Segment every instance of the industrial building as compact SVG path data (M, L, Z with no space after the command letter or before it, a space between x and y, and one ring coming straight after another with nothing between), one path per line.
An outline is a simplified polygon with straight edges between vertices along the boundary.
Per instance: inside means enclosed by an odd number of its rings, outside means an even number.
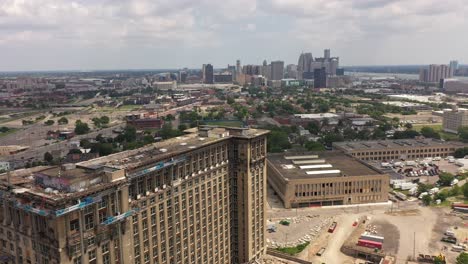
M264 232L265 226L266 170L266 135L269 131L244 128L226 128L205 126L190 134L127 151L75 164L19 170L0 175L0 196L3 202L0 212L0 248L2 261L9 263L101 263L106 264L171 263L252 263L258 260L266 251Z
M374 160L395 160L418 159L432 157L442 157L453 156L456 149L464 147L466 145L460 142L436 140L438 139L423 138L425 139L408 139L390 140L368 141L360 141L338 142L333 142L333 148L344 152L352 156L365 161Z
M389 176L357 159L337 151L328 151L315 153L293 153L269 154L267 161L268 182L284 204L285 208L309 207L314 206L340 205L384 202L388 201L389 180Z

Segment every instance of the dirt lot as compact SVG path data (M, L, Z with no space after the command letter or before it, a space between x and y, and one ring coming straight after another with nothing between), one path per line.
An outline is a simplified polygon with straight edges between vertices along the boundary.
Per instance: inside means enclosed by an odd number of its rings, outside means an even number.
M393 206L366 206L323 208L283 209L279 205L278 198L270 194L268 202L277 205L268 209L268 217L289 217L313 215L315 219L306 223L301 223L296 227L289 229L288 237L301 237L310 230L310 226L315 224L316 219L325 219L331 217L338 222L338 226L334 233L323 232L313 240L305 253L299 256L315 263L354 263L355 259L341 253L340 248L348 240L355 229L353 222L362 217L370 217L370 224L376 233L385 237L383 250L396 257L396 263L406 263L409 257L420 254L426 254L437 255L441 253L447 256L448 263L453 263L458 253L450 251L451 245L440 241L445 231L450 228L455 232L459 241L464 241L468 236L468 213L465 220L451 213L449 208L422 207L416 202L401 202ZM315 255L318 250L325 246L326 248L324 255L320 257ZM443 250L445 245L450 250ZM294 231L300 234L293 235ZM279 240L282 236L278 233Z

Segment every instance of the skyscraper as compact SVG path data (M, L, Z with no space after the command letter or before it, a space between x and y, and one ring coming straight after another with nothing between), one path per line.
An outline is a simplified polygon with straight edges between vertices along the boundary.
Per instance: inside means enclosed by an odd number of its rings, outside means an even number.
M241 73L241 62L242 61L238 60L236 62L236 71L238 74Z
M320 69L315 69L314 72L314 88L326 88L327 86L327 76L326 69L327 68L323 67Z
M324 58L328 60L330 59L330 54L331 56L330 51L330 49L325 49L324 52Z
M214 76L213 66L210 64L204 64L203 77L203 82L206 84L212 84L214 83L214 79L213 74Z
M286 66L286 72L287 78L292 78L296 79L298 78L297 73L297 65L291 64L290 64Z
M178 78L179 82L184 83L186 82L187 74L187 72L185 71L179 71Z
M271 64L271 80L279 80L283 79L284 75L284 62L282 61L272 61Z
M313 61L313 58L312 53L301 53L301 54L298 60L298 65L297 69L298 79L303 79L304 72L311 72L311 65Z
M254 129L199 127L198 132L128 151L79 163L55 167L40 168L12 173L12 185L4 179L0 181L0 191L2 199L0 244L1 255L14 263L53 263L74 264L78 263L165 264L181 264L256 263L266 250L264 234L266 227L266 131Z

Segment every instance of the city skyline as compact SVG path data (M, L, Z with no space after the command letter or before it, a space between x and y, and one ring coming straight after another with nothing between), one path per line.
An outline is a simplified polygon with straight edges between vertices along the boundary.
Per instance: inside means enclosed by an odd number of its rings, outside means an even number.
M468 24L464 17L468 10L461 0L453 0L444 3L436 1L303 1L262 0L254 1L183 1L113 1L105 0L93 1L81 0L72 2L45 0L30 2L10 0L0 2L0 33L0 55L3 59L0 65L0 71L146 69L161 69L196 68L208 61L216 68L235 63L238 58L245 64L259 64L263 61L283 60L285 64L296 63L300 52L312 52L313 56L320 55L324 46L339 55L343 66L372 65L396 65L441 64L454 59L462 63L468 59L463 49L468 41L458 32ZM440 53L433 50L445 50Z

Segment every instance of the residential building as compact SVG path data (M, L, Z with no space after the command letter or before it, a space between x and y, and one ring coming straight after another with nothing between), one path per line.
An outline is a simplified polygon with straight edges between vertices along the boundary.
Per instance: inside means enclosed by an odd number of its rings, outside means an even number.
M389 182L389 176L380 171L369 166L360 160L336 151L329 152L325 151L323 152L293 153L269 154L267 161L268 183L276 192L286 208L291 208L334 205L341 205L385 202L388 200Z
M440 82L441 79L452 78L453 76L453 69L447 65L442 65L431 64L428 68L424 68L420 70L419 80L423 82L432 82L436 83Z
M75 164L66 164L60 167L39 167L11 172L8 178L4 173L0 185L3 210L0 210L0 255L10 263L119 263L123 264L162 263L170 264L187 263L234 263L255 263L266 251L265 239L266 175L266 135L269 131L239 128L203 127L184 136L148 145L138 149L122 152Z
M453 156L456 149L464 147L466 144L454 141L443 141L435 139L425 138L427 139L407 139L391 140L369 141L363 141L333 142L333 148L344 152L352 156L365 161L374 161L409 160L433 157L442 157Z
M447 109L443 111L443 130L446 132L453 133L457 134L459 128L464 126L468 126L468 109L455 107L454 109Z

